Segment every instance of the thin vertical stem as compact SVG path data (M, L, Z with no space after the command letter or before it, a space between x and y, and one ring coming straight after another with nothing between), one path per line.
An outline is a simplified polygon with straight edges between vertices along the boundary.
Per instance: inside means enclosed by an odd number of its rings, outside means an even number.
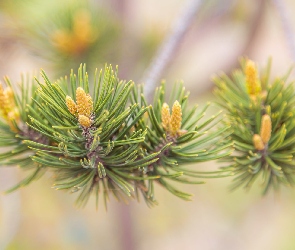
M132 209L132 205L131 203L128 207L126 204L118 204L117 209L119 218L120 238L120 245L121 243L120 249L125 250L135 250L137 249L135 239L133 221L131 214Z
M173 27L171 34L166 38L161 46L154 59L153 59L142 80L145 84L146 97L147 96L149 100L155 88L156 83L159 79L165 70L167 66L171 61L174 54L177 48L191 24L194 19L196 14L199 10L203 1L201 0L189 0L185 6L180 14L178 18L172 27Z

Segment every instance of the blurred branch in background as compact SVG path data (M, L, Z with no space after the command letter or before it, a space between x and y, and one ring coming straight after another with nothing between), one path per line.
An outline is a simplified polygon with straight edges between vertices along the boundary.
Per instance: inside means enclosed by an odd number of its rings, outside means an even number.
M174 27L169 35L163 43L159 50L147 69L142 80L145 84L145 89L147 96L150 96L161 76L170 64L177 49L183 39L186 32L192 23L196 14L199 10L201 6L201 1L189 1L182 11L180 16L172 27ZM234 57L224 61L222 67L225 72L230 72L232 68L238 66L238 58L242 55L249 56L252 52L253 48L260 33L260 30L263 24L263 21L266 8L266 0L261 0L256 2L256 9L252 16L249 17L249 22L247 22L248 30L247 38L241 46L241 48L234 53ZM234 0L222 1L222 4L216 3L210 10L198 26L198 30L195 31L195 37L200 38L205 37L220 24L223 18L225 18L238 2ZM196 39L191 46L188 46L188 50L192 46L196 46ZM213 84L208 84L208 90L212 88ZM191 94L198 95L197 92Z
M227 73L231 72L233 68L239 67L239 63L237 59L238 58L242 56L251 57L253 48L260 34L260 31L264 24L263 21L266 11L266 0L258 0L256 6L256 10L252 17L250 18L251 22L249 22L247 39L246 40L240 50L237 51L234 57L230 60L228 64L223 66L223 70L226 74ZM213 82L211 86L212 88L213 86Z
M255 45L261 33L260 32L265 24L263 21L266 13L266 0L260 0L256 1L255 10L253 14L246 19L250 21L245 22L247 35L245 37L247 38L242 41L239 49L232 53L230 57L222 61L222 71L226 73L226 74L230 74L233 68L239 67L239 62L238 58L242 56L251 57L254 52L253 51ZM217 28L217 25L224 25L223 18L227 17L227 16L237 2L235 1L227 1L227 3L223 2L223 4L229 6L220 9L220 13L216 12L209 23L209 18L204 20L200 26L201 28L196 33L196 37L206 37L212 30ZM191 94L194 96L200 96L205 91L200 92L198 88L191 89ZM211 81L206 84L206 91L211 91L214 85ZM197 75L195 81L200 81L199 75ZM193 41L195 46L197 41ZM224 12L227 10L228 12ZM207 79L204 80L207 81Z
M217 24L218 25L234 7L237 3L239 1L235 0L225 0L221 2L217 0L216 5L212 6L204 16L201 25L198 26L198 30L196 33L196 37L202 37L207 33L211 32L214 27L215 29Z
M122 21L123 19L123 22L126 17L127 19L128 9L129 5L128 7L129 0L111 0L110 3L113 8L116 12L119 17L120 15L120 20Z
M290 17L290 14L284 1L282 0L272 0L273 3L279 15L287 41L289 47L290 53L290 57L291 57L294 62L295 60L295 39L294 32L292 28Z
M120 237L121 250L134 250L138 249L136 245L136 241L134 232L136 223L133 219L132 214L132 208L134 207L131 202L129 205L125 204L118 203L117 205L117 209L116 209L118 217L118 227L120 231L120 232L118 236Z
M150 64L142 80L145 84L145 89L146 95L149 99L149 102L152 98L152 94L155 88L157 82L168 65L171 61L174 53L180 43L195 17L196 13L199 11L202 4L202 0L188 0L185 6L173 26L171 34L165 40L157 53L155 57Z
M266 9L266 0L260 0L258 1L257 2L257 7L256 11L252 17L251 20L248 31L248 39L245 41L244 46L238 53L237 57L234 58L236 59L238 57L245 56L243 55L249 56L252 52L253 47L260 33L260 31L263 25L263 21ZM234 67L239 66L236 64L231 66L231 70Z
M118 44L120 44L120 49L117 54L117 64L119 65L120 69L120 77L126 80L129 76L130 70L135 66L130 62L134 60L126 60L126 54L128 53L128 49L130 46L130 42L127 40L130 38L130 34L128 22L130 13L129 12L130 6L132 6L130 1L128 0L110 0L110 4L115 11L119 18L120 22L120 31L121 31L118 37Z

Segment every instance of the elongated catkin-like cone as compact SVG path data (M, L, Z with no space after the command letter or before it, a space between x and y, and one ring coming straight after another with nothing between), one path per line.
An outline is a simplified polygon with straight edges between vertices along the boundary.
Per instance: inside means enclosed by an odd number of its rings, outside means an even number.
M89 118L87 116L83 115L79 115L78 120L79 122L82 126L87 128L91 126L91 122Z
M270 116L267 114L266 114L262 116L261 126L260 133L261 138L264 144L267 144L269 142L271 135L272 128L272 124Z
M92 99L89 94L86 94L83 88L79 87L78 87L76 91L76 96L77 110L79 115L84 115L88 117L90 117L91 114L93 109L93 104Z
M255 149L259 150L263 150L265 147L265 146L262 140L260 135L256 134L254 134L252 139L253 141L253 142Z
M161 113L162 127L163 125L164 130L169 131L170 129L170 121L171 121L169 105L166 103L165 102L162 106Z
M254 62L250 60L247 60L245 70L246 80L246 84L247 90L249 95L255 96L261 92L261 85L258 76L258 74L256 66Z
M172 135L176 135L179 130L181 129L182 117L182 111L181 106L178 101L175 101L172 108L171 121L171 133Z
M66 104L70 113L76 116L77 116L77 106L74 101L70 96L66 96Z

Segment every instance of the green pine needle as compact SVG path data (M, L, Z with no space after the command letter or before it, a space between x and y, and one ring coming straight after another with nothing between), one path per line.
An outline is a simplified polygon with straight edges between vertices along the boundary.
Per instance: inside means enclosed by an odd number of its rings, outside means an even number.
M293 83L286 85L287 77L278 78L271 82L269 77L271 61L270 60L266 71L260 77L256 66L251 60L242 60L243 69L234 72L232 78L222 75L214 79L217 87L215 93L219 99L219 103L227 112L227 116L224 122L225 126L230 125L232 133L225 143L234 142L235 150L233 154L221 160L230 164L222 169L236 176L232 188L242 187L249 188L259 177L262 181L262 192L265 193L271 188L277 189L281 185L285 185L289 186L294 184L294 156L295 142L294 138L295 132L294 114L295 95Z

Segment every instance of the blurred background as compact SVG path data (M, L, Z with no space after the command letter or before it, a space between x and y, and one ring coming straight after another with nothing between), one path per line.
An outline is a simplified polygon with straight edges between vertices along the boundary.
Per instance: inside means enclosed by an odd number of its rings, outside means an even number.
M82 209L78 209L74 206L75 196L51 189L52 183L49 175L45 175L42 179L10 195L0 194L0 249L16 250L20 249L29 250L41 249L46 250L79 249L124 250L172 250L177 249L232 250L262 250L290 250L295 249L295 207L294 190L284 188L278 193L271 192L264 197L260 195L259 183L248 192L241 190L229 192L228 188L231 178L207 180L205 185L180 186L185 190L194 194L194 200L188 203L175 197L160 187L156 187L156 195L159 205L149 209L144 202L131 201L128 205L121 204L112 199L106 212L102 201L97 212L93 199ZM128 0L91 1L55 0L48 1L28 0L0 0L0 77L8 75L13 82L19 81L21 72L35 73L43 68L52 80L68 74L72 68L76 70L80 63L87 63L88 72L104 67L105 63L119 65L119 75L121 79L133 80L137 83L148 81L151 65L177 26L177 22L181 19L186 0L164 0L160 1ZM213 85L210 79L213 75L222 71L228 73L239 66L239 57L246 56L257 62L262 69L270 56L273 61L272 76L282 75L292 66L295 58L292 42L295 25L295 2L291 0L280 1L254 0L214 0L196 1L202 3L197 10L188 24L188 28L178 41L155 84L165 78L168 86L178 80L183 80L187 89L191 92L190 101L202 106L208 101L215 101L211 93ZM27 175L16 168L1 167L0 172L0 191L4 191ZM220 164L212 162L190 167L201 170L216 170ZM282 10L279 3L283 3L286 8Z

